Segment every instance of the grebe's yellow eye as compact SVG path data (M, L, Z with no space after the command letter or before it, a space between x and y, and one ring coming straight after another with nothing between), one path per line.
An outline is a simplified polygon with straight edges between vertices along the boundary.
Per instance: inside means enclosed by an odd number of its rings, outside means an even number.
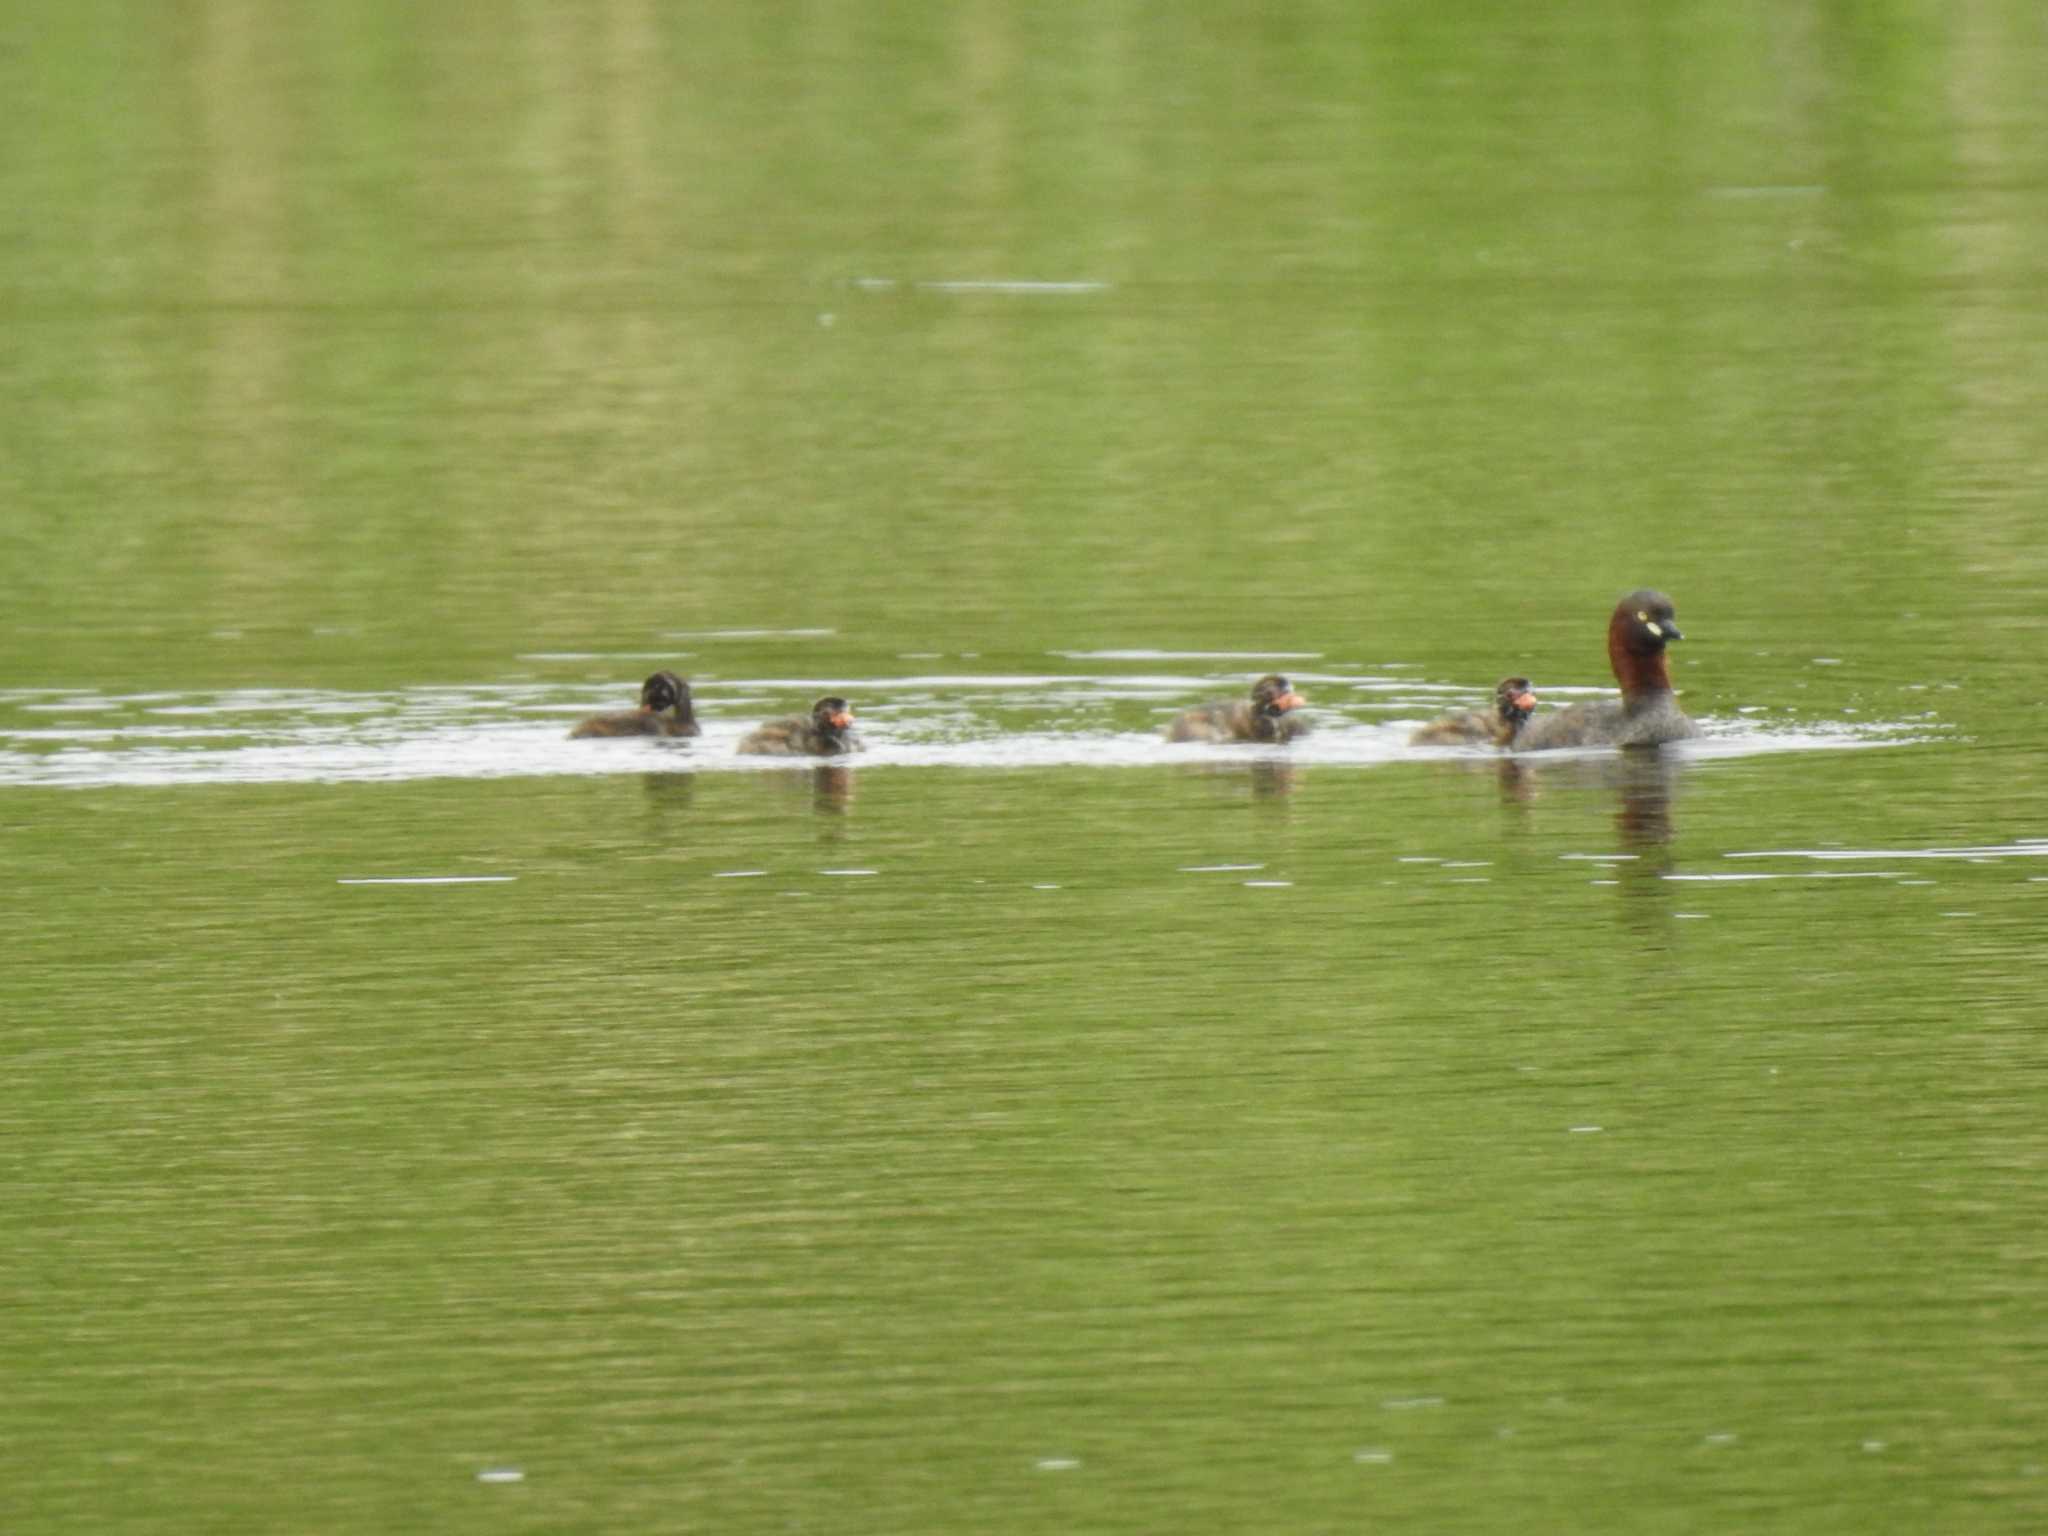
M1638 610L1635 616L1639 622L1647 623L1651 622L1646 611Z

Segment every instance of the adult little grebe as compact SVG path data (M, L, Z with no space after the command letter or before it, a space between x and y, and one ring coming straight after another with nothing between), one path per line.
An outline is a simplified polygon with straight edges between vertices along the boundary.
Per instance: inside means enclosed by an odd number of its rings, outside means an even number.
M844 697L828 696L817 700L808 716L791 716L761 725L738 742L738 753L756 755L796 755L829 756L862 750L860 743L849 734L854 723L854 714Z
M690 685L671 671L660 671L647 678L643 684L637 710L592 716L570 731L571 738L639 736L694 737L702 734L694 715Z
M1411 745L1488 745L1500 748L1511 748L1538 702L1528 679L1517 676L1504 679L1495 688L1495 708L1491 711L1476 710L1446 715L1419 728L1411 737Z
M1271 674L1257 680L1246 699L1216 702L1185 712L1168 727L1167 740L1182 741L1284 743L1307 733L1307 725L1289 714L1306 703L1283 675Z
M1669 642L1681 639L1671 600L1661 592L1642 588L1620 600L1608 625L1608 652L1612 668L1621 688L1621 699L1579 703L1532 721L1517 737L1513 748L1523 752L1582 746L1652 746L1700 735L1697 725L1679 709L1669 679L1665 650Z

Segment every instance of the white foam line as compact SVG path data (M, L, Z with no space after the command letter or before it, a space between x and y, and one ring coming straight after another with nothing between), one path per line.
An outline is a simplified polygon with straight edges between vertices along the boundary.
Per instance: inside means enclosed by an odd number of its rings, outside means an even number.
M824 876L874 876L880 872L874 869L856 868L844 868L842 869L823 869L817 872Z
M1112 286L1109 282L1090 280L1066 281L1027 280L938 280L920 282L915 286L924 291L947 292L986 292L1039 295L1084 294L1108 291Z
M1291 888L1295 882L1279 880L1249 880L1242 882L1247 888Z
M664 639L743 639L766 638L814 638L835 636L837 631L831 628L795 628L783 629L761 628L734 628L709 630L664 632Z
M341 885L360 886L389 885L452 885L514 882L519 877L507 875L475 876L364 877L339 878L336 883Z
M1247 872L1265 869L1265 864L1230 864L1226 863L1204 866L1182 866L1180 872L1194 873L1227 872Z
M1122 684L1122 679L1104 679L1080 675L945 673L927 673L888 679L857 680L843 685L873 692L890 692L908 689L941 688L964 690L978 689L1004 691L1020 688ZM762 679L732 686L774 687L779 685L778 680Z
M1993 859L2009 856L2048 856L2048 843L2029 842L1994 846L1973 847L1969 846L1912 850L1786 850L1731 852L1723 856L1730 859L1803 858L1824 861L1848 861L1878 859Z
M769 872L765 870L742 870L739 871L715 872L711 877L720 879L735 878L753 878L766 876Z
M724 690L743 690L750 694L786 690L809 690L822 687L841 690L850 696L895 693L905 690L930 688L1008 690L1016 688L1066 686L1077 687L1132 686L1134 679L1105 679L1083 675L989 674L948 674L937 673L886 678L800 677L722 678L717 687ZM1149 686L1160 688L1191 686L1189 679L1161 679Z
M1216 651L1137 649L1106 649L1102 650L1056 650L1046 653L1065 659L1110 660L1228 660L1260 661L1275 660L1320 660L1325 653L1311 653L1280 651Z

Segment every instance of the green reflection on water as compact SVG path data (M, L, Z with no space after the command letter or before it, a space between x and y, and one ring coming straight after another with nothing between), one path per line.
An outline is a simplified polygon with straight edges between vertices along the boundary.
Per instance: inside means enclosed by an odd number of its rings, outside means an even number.
M1030 672L1063 647L1286 648L1459 681L1601 682L1598 622L1616 591L1653 579L1679 597L1689 705L1814 721L1936 713L1934 745L1693 765L1671 784L1585 770L885 772L151 792L10 793L1 804L13 1190L1 1230L21 1318L4 1347L12 1527L622 1525L1310 1528L1376 1516L1474 1528L1918 1524L2024 1529L2041 1516L2038 860L1872 867L1881 878L1687 884L1746 850L1999 844L2044 832L2035 745L2044 472L2040 35L2030 7L1599 7L1501 20L1418 7L1033 13L628 5L482 13L32 5L0 82L30 132L0 140L0 191L23 216L0 250L0 669L18 686L355 688L624 677L632 665L522 657L694 647L679 630L828 627L834 637L736 644L688 664L730 676L886 675L923 649ZM970 293L902 285L1022 277L1108 284L1076 295ZM345 877L512 873L506 885L363 888Z

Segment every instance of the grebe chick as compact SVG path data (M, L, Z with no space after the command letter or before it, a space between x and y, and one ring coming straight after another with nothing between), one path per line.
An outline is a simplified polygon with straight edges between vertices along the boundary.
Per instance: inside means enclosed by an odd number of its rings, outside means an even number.
M597 715L583 721L569 733L571 738L638 736L695 737L702 733L694 715L691 691L687 682L672 672L660 671L647 678L643 684L637 710Z
M1284 676L1269 674L1254 683L1247 698L1214 702L1182 713L1167 730L1167 740L1176 741L1285 743L1307 733L1307 723L1291 715L1306 703Z
M738 743L738 753L751 755L830 756L862 750L860 743L850 735L855 717L845 698L829 696L817 700L808 716L793 715L758 726Z
M1495 707L1492 711L1476 710L1449 714L1418 728L1410 738L1411 745L1426 746L1478 745L1506 749L1511 747L1538 703L1529 679L1517 676L1504 679L1495 688Z

